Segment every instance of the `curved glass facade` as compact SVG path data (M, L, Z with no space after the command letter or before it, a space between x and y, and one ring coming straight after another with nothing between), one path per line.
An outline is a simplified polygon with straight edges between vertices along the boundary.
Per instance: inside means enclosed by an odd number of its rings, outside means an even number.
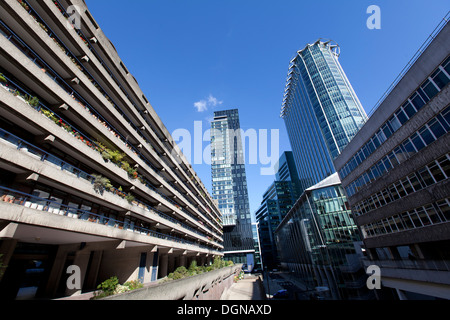
M338 61L338 46L328 42L317 41L299 52L291 62L282 114L284 119L290 140L303 190L336 172L333 161L356 134L366 121L367 116Z
M350 257L355 254L354 242L360 241L357 227L350 215L350 209L336 173L333 177L333 181L321 187L317 186L307 189L280 225L276 231L276 241L283 267L293 272L310 288L321 286L329 287L334 298L345 298L351 293L345 283L344 277L341 273L341 267L347 265Z

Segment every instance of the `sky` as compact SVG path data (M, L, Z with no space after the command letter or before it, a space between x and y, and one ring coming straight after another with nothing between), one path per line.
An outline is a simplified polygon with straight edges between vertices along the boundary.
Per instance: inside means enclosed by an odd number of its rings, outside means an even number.
M290 60L294 57L297 51L320 38L331 39L340 44L341 52L339 60L353 87L367 113L371 111L397 76L433 31L450 9L449 0L347 0L343 1L327 0L308 1L294 0L85 0L89 10L107 37L111 40L123 62L136 79L150 103L171 134L183 130L191 133L192 149L184 153L192 154L191 161L195 160L193 155L194 141L207 153L209 141L200 142L201 135L194 135L196 125L205 133L209 128L214 111L239 108L241 129L246 130L268 130L267 139L259 138L270 146L272 138L278 137L272 131L278 132L279 153L292 150L280 112ZM253 216L261 203L263 194L274 180L274 175L262 175L263 157L258 157L257 164L246 163L250 209ZM211 193L211 168L206 158L195 161L193 168ZM373 12L366 9L375 4L380 10L380 29L369 29L366 22L372 18ZM267 153L258 148L261 155L274 156L270 147Z

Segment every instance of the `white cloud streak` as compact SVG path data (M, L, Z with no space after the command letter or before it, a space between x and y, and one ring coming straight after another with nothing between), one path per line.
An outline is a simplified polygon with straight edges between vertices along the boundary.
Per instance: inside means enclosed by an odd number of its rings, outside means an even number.
M223 101L220 101L212 95L210 94L208 98L206 99L204 99L194 103L194 107L196 108L198 112L203 112L207 111L209 107L215 107L219 105L223 104Z

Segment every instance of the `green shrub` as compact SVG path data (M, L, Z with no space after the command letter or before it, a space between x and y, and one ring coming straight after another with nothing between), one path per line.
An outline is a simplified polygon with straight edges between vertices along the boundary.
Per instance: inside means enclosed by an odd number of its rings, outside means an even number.
M34 96L35 97L28 96L27 99L27 103L28 101L29 105L35 108L37 108L39 105L39 100L38 98Z
M106 280L97 286L97 290L98 289L102 291L95 293L93 299L98 299L106 297L115 294L115 292L119 284L118 278L114 276Z
M112 185L109 179L100 175L92 174L95 180L94 179L93 186L95 191L101 194L103 194L103 193L105 189L108 190L112 187Z
M143 288L143 284L138 280L133 280L135 281L129 281L124 283L124 287L125 286L129 288L129 290L134 290L138 289Z

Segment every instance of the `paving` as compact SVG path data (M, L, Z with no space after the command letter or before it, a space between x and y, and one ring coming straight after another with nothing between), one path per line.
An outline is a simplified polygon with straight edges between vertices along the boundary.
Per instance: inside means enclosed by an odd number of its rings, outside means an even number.
M243 300L265 300L265 293L263 288L261 284L260 277L256 275L250 275L246 274L243 279L234 284L222 295L221 300L238 300L236 301Z

